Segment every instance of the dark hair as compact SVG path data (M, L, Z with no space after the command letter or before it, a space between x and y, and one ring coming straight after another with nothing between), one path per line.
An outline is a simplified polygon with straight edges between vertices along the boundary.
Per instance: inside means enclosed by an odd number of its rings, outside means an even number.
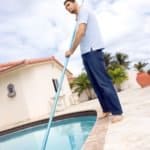
M77 0L65 0L64 3L64 5L69 1L73 3Z

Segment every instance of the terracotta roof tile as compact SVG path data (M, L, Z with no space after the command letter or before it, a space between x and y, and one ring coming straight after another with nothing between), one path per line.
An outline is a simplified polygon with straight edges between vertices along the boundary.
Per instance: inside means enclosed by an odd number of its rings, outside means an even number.
M8 70L16 67L21 66L32 64L40 63L50 61L54 61L55 62L62 67L65 67L53 56L46 58L42 58L28 59L23 60L19 61L15 61L6 63L1 63L0 66L0 73L1 73ZM68 69L67 71L71 74L72 74Z

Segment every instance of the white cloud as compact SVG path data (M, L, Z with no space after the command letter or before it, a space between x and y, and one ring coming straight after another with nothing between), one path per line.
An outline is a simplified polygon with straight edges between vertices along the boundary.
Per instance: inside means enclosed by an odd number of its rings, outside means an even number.
M144 57L147 61L150 57L146 54L150 53L150 48L149 50L150 45L149 41L150 39L149 28L150 24L149 19L150 21L149 9L150 11L150 2L147 1L133 0L120 1L122 0L118 1L117 1L111 5L109 3L105 2L105 6L107 5L110 7L106 7L110 9L102 9L102 11L101 12L99 7L98 12L101 14L98 14L99 21L104 39L106 44L106 51L108 51L114 53L118 51L121 51L126 53L129 54L130 59L135 61L137 60L144 59Z
M64 55L65 51L69 48L71 35L74 29L75 23L74 17L65 11L63 4L63 0L20 0L6 0L4 1L0 0L0 62L4 62L19 59L38 57L47 57L50 55L54 55L63 63L65 59ZM102 34L107 47L106 50L107 51L114 53L117 51L121 51L127 53L132 60L144 59L149 57L150 49L149 50L150 44L149 42L150 38L150 1L146 0L85 0L84 4L88 6L90 5L94 9L100 24ZM70 59L69 65L68 66L71 71L76 74L80 73L83 67L82 62L80 56L80 52L79 47L74 55ZM81 3L82 0L77 0Z

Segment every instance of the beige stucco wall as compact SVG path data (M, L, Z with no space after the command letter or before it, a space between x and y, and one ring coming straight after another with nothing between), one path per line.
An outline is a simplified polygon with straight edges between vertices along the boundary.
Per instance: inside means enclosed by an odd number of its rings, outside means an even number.
M128 78L129 79L122 84L122 88L123 90L130 89L140 88L140 87L137 82L136 79L137 71L131 70L127 70Z
M52 78L60 80L59 79L61 75L62 68L60 67L56 64L44 63L40 63L42 64L37 64L25 66L10 72L3 74L0 75L0 125L0 129L4 126L9 125L26 120L31 120L31 119L40 117L49 114L50 108L52 106L53 100L55 93L54 88L52 82ZM67 76L65 76L62 88L61 95L60 93L61 98L58 104L57 111L64 109L69 106L73 103L72 94L68 83ZM10 99L7 95L7 85L12 82L15 86L16 92L16 97Z
M86 92L85 91L80 95L79 99L79 103L80 102L88 101L88 97ZM91 95L92 99L95 99L97 97L93 89L91 89Z
M25 100L24 91L23 93L21 78L21 73L17 71L15 72L13 72L5 74L2 76L0 76L0 127L3 127L7 125L11 124L15 122L19 122L22 120L26 120L30 117L29 114L27 102ZM7 86L10 82L11 83L15 84L15 88L17 92L17 96L13 98L9 98L7 95Z

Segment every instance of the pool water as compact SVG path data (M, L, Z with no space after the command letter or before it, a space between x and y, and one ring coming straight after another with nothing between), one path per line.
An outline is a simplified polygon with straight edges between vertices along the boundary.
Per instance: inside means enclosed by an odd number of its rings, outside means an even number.
M89 116L87 117L78 117L56 121L52 124L52 126L48 140L47 147L46 145L46 150L81 150L81 148L83 144L88 136L96 120L96 116ZM33 127L18 131L17 132L2 136L0 136L0 150L40 150L45 132L46 130L47 124L44 124L36 126Z

